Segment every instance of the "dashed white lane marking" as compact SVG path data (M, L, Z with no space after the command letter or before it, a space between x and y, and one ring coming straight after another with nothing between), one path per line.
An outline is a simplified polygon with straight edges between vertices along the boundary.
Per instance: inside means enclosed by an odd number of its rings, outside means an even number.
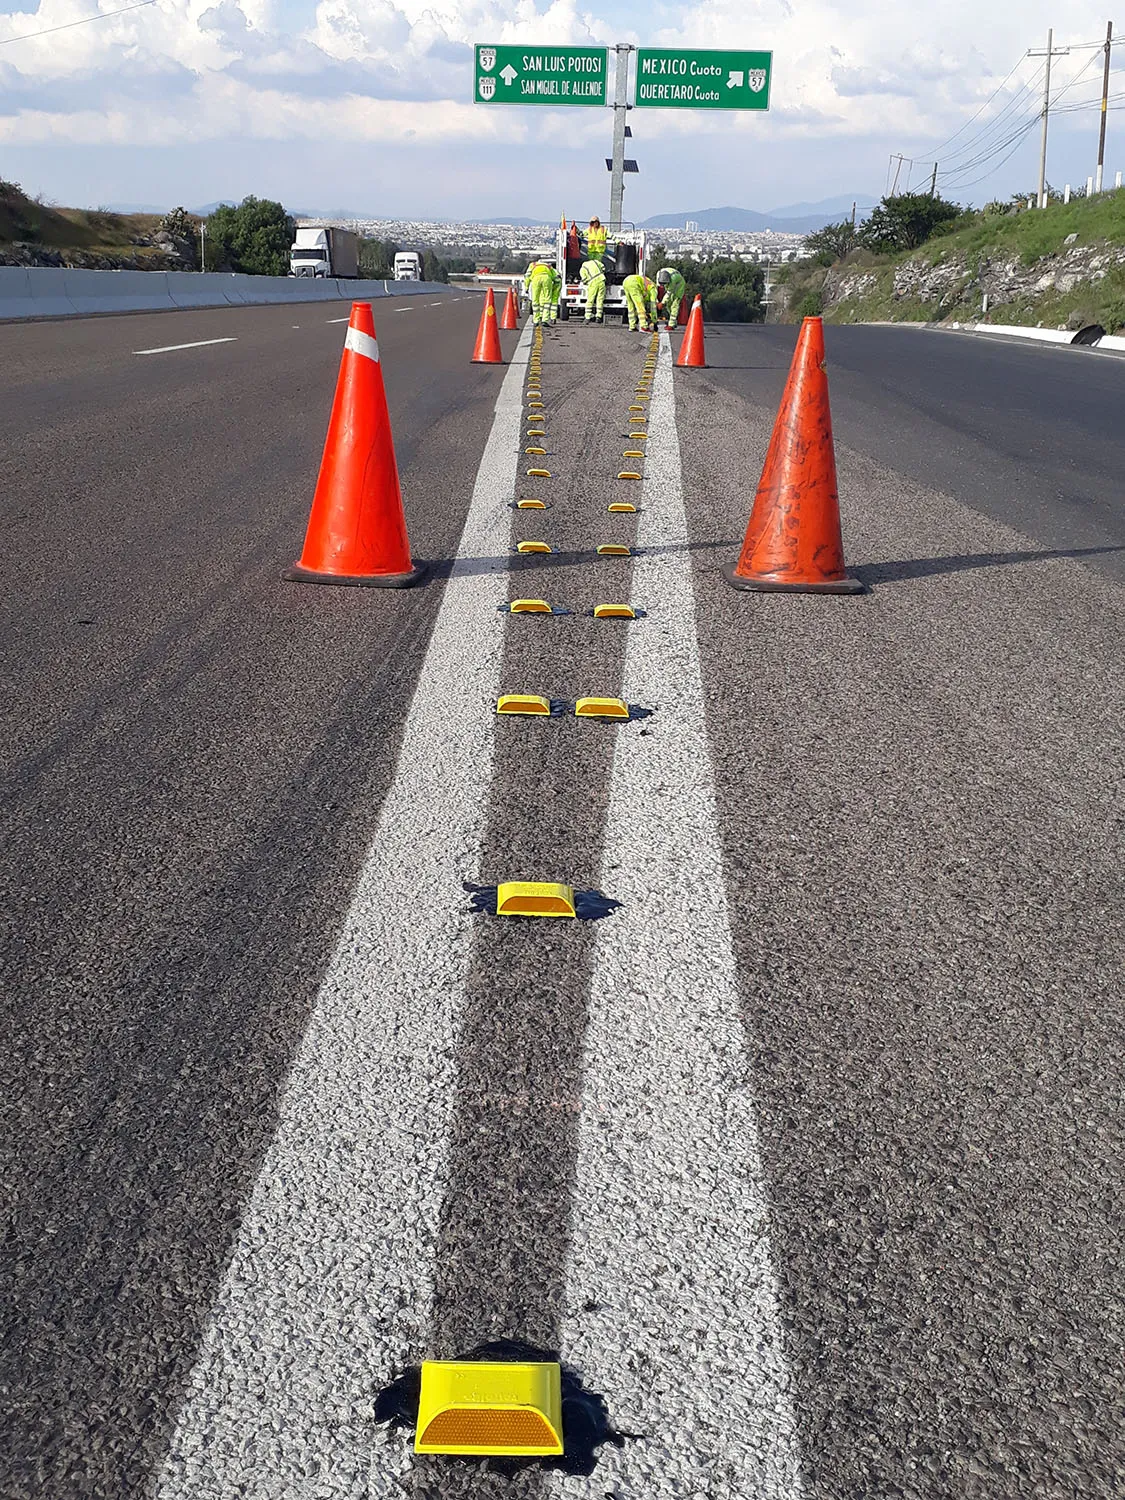
M134 355L151 355L196 348L237 341L237 336L230 336L181 344L134 351Z
M325 321L329 324L345 323L349 321L349 317L333 318Z
M416 310L411 307L406 308L401 308L394 309L392 310L398 313L409 312Z
M643 550L633 566L633 598L650 612L629 630L623 689L627 700L657 708L645 734L619 729L611 785L602 888L625 904L598 927L575 1192L567 1306L576 1310L564 1329L563 1354L606 1399L617 1427L645 1437L599 1459L597 1491L645 1498L707 1496L709 1500L793 1500L801 1494L789 1372L782 1344L763 1183L724 888L712 763L706 730L668 336L663 333L653 397L638 540ZM553 1479L556 1494L589 1497L589 1480Z
M444 299L427 304L426 306L430 307L441 306L445 305Z
M401 1495L413 1461L410 1438L372 1427L373 1393L404 1366L421 1358L433 1292L432 1258L444 1188L446 1142L456 1086L455 1043L472 940L461 879L476 878L492 773L494 725L482 709L500 690L509 513L522 413L521 391L532 333L528 326L503 382L460 543L408 714L395 774L311 1017L280 1100L278 1125L241 1224L157 1487L158 1500L352 1500Z

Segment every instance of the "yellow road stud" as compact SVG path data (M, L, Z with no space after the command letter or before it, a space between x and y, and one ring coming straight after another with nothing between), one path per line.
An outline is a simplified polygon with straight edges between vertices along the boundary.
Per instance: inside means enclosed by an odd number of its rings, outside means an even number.
M624 450L623 457L626 458L644 458L645 454L644 450L636 449Z
M634 471L624 470L619 473L617 477L619 480L642 481L642 475L638 472Z
M529 446L525 448L525 454L535 456L546 456L546 449L541 446Z
M550 553L552 550L549 544L543 541L535 540L527 540L518 542L516 550L520 553Z
M546 697L535 694L510 693L502 695L497 701L496 714L543 716L550 716L550 700Z
M636 617L634 608L628 604L608 603L603 603L595 606L593 612L594 618L625 618L632 619Z
M608 505L608 513L634 513L636 510L636 506L628 502L613 502Z
M547 508L545 502L540 499L534 498L523 498L516 501L516 508L531 510L544 510Z
M596 550L598 555L609 556L627 556L631 555L630 548L623 544L611 543L613 544L599 544Z
M627 435L630 441L647 441L649 435L646 431L639 430L632 431Z
M511 602L510 607L510 613L552 613L552 608L548 601L537 599L519 599Z
M532 916L574 918L576 914L573 888L569 885L547 882L504 882L497 887L497 916Z
M576 717L596 717L622 719L629 719L630 713L628 705L621 698L592 696L577 699L575 709Z
M629 407L629 411L632 412L644 413L645 409L645 405L642 403L634 403Z
M558 1363L507 1363L424 1361L422 1365L415 1452L457 1455L531 1457L563 1454L561 1376ZM541 887L564 892L568 887ZM569 915L574 916L572 894Z
M546 478L551 478L550 471L540 468L529 468L526 472L527 477Z

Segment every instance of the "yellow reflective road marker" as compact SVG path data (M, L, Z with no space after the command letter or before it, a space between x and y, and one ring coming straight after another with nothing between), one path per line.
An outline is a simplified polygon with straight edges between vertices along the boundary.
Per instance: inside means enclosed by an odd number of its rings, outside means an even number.
M535 916L572 918L576 917L574 890L570 885L548 882L504 882L497 887L497 916Z
M643 403L634 403L629 407L630 412L635 412L644 413L645 407Z
M595 606L593 612L594 618L626 618L631 619L636 618L636 611L632 605L620 603L602 603Z
M516 508L530 510L545 510L547 507L543 500L535 498L523 498L516 501Z
M535 540L527 540L518 542L516 548L517 552L524 554L533 553L551 553L552 550L550 545L543 541Z
M598 555L609 556L627 556L631 555L630 548L623 544L612 543L614 544L602 544L598 546L596 550Z
M621 719L628 719L630 715L629 707L622 699L613 697L590 696L577 699L575 709L576 717L597 717Z
M619 480L642 481L642 475L638 472L634 471L621 471L617 477Z
M527 477L546 478L551 478L550 472L542 468L529 468L526 472Z
M636 510L636 506L629 502L613 502L608 505L608 513L634 513Z
M510 613L552 613L552 607L548 601L537 599L518 599L511 602Z
M531 1457L563 1454L560 1366L556 1363L505 1363L426 1361L422 1365L415 1452L459 1455ZM570 887L542 887L567 892ZM574 916L572 891L569 916Z
M545 456L547 451L544 447L532 445L525 448L525 454L533 456Z
M537 715L550 716L551 706L549 698L538 694L510 693L502 695L497 701L496 712L500 714L527 715Z
M644 458L645 454L644 450L636 449L624 450L623 457L626 458Z

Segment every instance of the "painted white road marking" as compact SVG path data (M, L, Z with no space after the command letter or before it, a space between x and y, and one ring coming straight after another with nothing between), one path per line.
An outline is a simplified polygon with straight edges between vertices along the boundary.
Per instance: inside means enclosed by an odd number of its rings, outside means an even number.
M150 355L196 348L237 341L237 337L224 337L181 344L134 351L134 355Z
M518 452L530 325L504 378L454 567L443 596L405 727L397 766L334 953L279 1104L279 1123L246 1210L188 1388L157 1490L158 1500L293 1500L330 1495L340 1500L402 1495L413 1461L411 1439L371 1425L373 1393L403 1367L421 1358L433 1293L432 1257L445 1185L445 1151L456 1087L456 1037L471 946L463 878L476 878L492 779L493 721L481 708L499 694L504 619L497 607L507 598L508 511Z
M713 1500L796 1500L801 1494L789 1372L783 1348L769 1241L769 1226L725 896L712 763L706 729L668 335L663 334L652 403L638 542L658 549L634 563L632 597L650 613L629 630L624 679L626 699L658 709L644 734L620 728L612 774L602 889L625 904L598 926L576 1178L567 1306L576 1310L563 1330L563 1354L607 1400L615 1425L645 1438L601 1453L597 1490L653 1500L698 1495ZM589 1482L551 1477L555 1494L589 1497Z
M411 312L416 309L409 307L407 308L401 308L392 310L399 313L406 312Z
M331 319L325 321L329 324L345 323L349 321L349 317L345 316L345 317Z

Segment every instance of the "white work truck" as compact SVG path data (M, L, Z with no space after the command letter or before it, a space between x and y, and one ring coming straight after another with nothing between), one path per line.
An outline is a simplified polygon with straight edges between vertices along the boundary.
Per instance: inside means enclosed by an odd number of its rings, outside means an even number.
M394 277L395 281L409 280L420 281L422 277L422 259L419 253L415 251L399 251L394 258Z
M290 276L356 279L359 275L359 237L355 232L334 226L305 226L297 228L290 253Z
M606 277L605 318L618 317L624 322L628 317L622 285L626 277L633 274L645 274L646 233L630 225L609 234L603 264ZM559 229L556 233L555 258L553 264L562 273L564 285L560 298L559 317L563 319L585 317L585 288L579 277L580 266L587 259L585 235L579 234L579 255L567 255L568 248L573 249L570 233Z

